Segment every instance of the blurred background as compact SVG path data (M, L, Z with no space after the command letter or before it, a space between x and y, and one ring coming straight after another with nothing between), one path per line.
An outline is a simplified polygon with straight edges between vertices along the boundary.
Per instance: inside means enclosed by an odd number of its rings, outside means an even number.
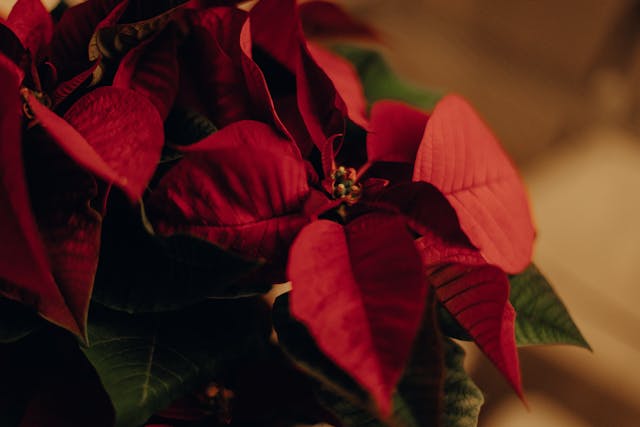
M640 142L640 2L636 0L341 0L357 16L381 31L386 56L400 75L420 85L460 93L472 101L498 135L519 166L528 185L539 233L534 260L550 279L594 349L594 354L570 347L528 348L520 350L523 378L531 411L525 409L491 365L469 346L469 369L487 399L481 417L480 427L580 426L621 427L640 425L640 312ZM14 1L0 0L0 16L5 15Z
M379 29L386 44L386 53L397 72L418 84L463 94L478 108L518 164L528 184L538 231L535 261L552 282L594 350L594 354L570 347L525 348L520 351L524 384L531 410L527 411L484 357L469 349L469 369L486 396L480 426L486 427L565 426L631 427L640 425L640 244L640 2L636 0L342 0L358 17Z

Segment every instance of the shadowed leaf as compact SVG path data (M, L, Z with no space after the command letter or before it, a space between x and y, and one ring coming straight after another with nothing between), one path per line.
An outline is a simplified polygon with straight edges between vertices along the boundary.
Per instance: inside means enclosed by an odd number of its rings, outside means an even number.
M478 417L481 407L484 402L484 398L481 391L473 382L464 369L463 363L465 354L463 349L453 341L449 339L445 339L444 343L446 372L444 387L444 410L442 424L447 427L476 427L478 422Z
M165 136L168 143L180 146L193 144L203 139L217 131L216 127L209 119L195 111L178 107L174 107L170 112L165 122Z
M524 272L510 278L511 286L510 300L517 313L515 325L516 341L518 345L553 344L571 344L591 350L589 345L573 321L565 306L546 279L535 265L531 264Z
M207 382L228 374L249 358L258 358L266 351L269 332L267 313L257 300L245 300L209 302L188 311L158 315L140 315L134 316L97 307L93 308L89 328L89 347L84 349L85 354L97 371L103 385L115 407L117 427L129 427L141 425L154 413L169 406L173 401Z
M109 211L105 218L103 242L93 299L108 307L133 313L174 310L212 298L232 298L263 293L269 291L270 285L258 280L239 282L261 265L258 261L244 258L198 238L186 235L176 235L167 237L157 236L143 224L141 208L132 208L123 200L116 204L113 195Z

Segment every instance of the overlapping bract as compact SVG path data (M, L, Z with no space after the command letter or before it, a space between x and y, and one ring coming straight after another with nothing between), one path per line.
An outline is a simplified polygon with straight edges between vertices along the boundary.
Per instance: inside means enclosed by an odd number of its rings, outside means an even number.
M7 252L0 276L4 283L2 294L33 306L47 319L83 337L86 332L87 314L99 252L100 228L100 206L106 194L99 194L94 185L69 186L69 182L55 179L62 174L73 174L84 170L94 177L120 187L134 200L140 197L158 162L163 142L162 120L148 99L132 92L111 87L100 88L76 98L62 117L45 105L50 103L57 86L46 71L43 52L62 42L52 35L52 19L39 1L23 0L16 4L6 25L23 42L14 58L0 53L0 66L2 74L2 149L2 185L6 192L1 207L8 219L2 222L3 232L2 252ZM33 145L40 144L46 146L51 140L73 161L68 165L66 157L50 159L51 163L34 161L38 168L25 171L23 162L39 158L41 151ZM28 36L25 27L39 29ZM45 197L37 192L39 188L46 188ZM20 124L32 121L28 128ZM36 219L33 210L41 211ZM51 198L51 192L60 196ZM61 220L50 221L63 215ZM65 26L59 26L62 34Z
M378 101L370 109L353 65L306 39L295 0L262 0L248 12L219 2L168 2L172 7L157 16L135 15L144 8L132 0L93 0L68 10L54 29L36 0L20 0L7 24L14 49L0 54L0 170L0 232L0 276L3 295L35 305L42 316L83 337L99 251L101 223L111 184L119 188L135 203L142 198L154 229L160 235L190 234L237 253L266 260L268 275L292 281L291 314L307 326L319 348L369 392L384 418L392 412L391 397L409 357L424 311L429 285L446 308L521 394L507 275L523 270L530 261L534 233L525 191L515 169L485 124L463 99L454 95L443 98L431 113L424 112L397 101ZM220 129L194 144L177 136L166 142L162 122L179 108ZM348 123L368 132L366 141L354 142L344 135ZM60 170L82 177L80 186L63 180L45 181ZM54 167L47 168L37 143L44 141L53 153ZM23 157L42 168L25 171ZM318 30L336 31L319 17ZM333 7L314 2L325 13L335 13ZM372 35L354 24L355 33ZM44 190L60 197L43 197Z

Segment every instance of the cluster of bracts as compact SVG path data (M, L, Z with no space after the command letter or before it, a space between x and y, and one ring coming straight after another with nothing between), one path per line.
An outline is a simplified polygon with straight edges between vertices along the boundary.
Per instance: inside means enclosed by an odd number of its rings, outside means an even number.
M394 100L368 101L355 66L320 42L320 37L352 35L375 40L375 32L351 19L335 5L321 1L263 0L246 5L231 1L175 1L91 0L51 16L37 0L19 0L7 19L0 22L0 293L33 309L43 318L77 336L85 345L95 276L100 263L103 217L107 219L113 198L121 193L144 212L146 223L157 236L190 235L262 265L251 275L273 283L290 281L289 307L292 317L304 325L323 354L367 392L382 418L393 412L392 397L425 317L432 316L435 301L449 313L521 394L520 376L514 334L514 310L510 304L508 274L517 274L530 265L534 232L526 193L519 175L490 130L461 96L446 95L428 112ZM205 133L191 135L194 126Z

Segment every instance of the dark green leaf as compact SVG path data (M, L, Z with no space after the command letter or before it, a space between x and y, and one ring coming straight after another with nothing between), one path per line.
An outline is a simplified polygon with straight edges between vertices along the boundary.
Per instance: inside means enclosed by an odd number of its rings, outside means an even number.
M532 263L523 273L510 278L511 286L510 300L517 313L515 325L516 340L518 345L553 344L569 344L591 349L589 345L573 321L566 308L544 276L540 272Z
M174 107L170 112L165 122L165 133L167 140L170 144L182 146L189 145L197 142L214 133L217 129L213 123L205 116L195 111L179 107Z
M94 300L110 308L130 312L149 312L175 310L211 298L235 298L268 292L270 285L259 280L249 280L249 275L260 266L260 262L244 258L198 238L186 235L177 235L166 237L154 235L144 223L144 215L125 205L113 208L105 217L100 259L93 295Z
M3 344L15 342L28 335L42 325L41 320L34 311L18 303L4 298L0 298L0 343ZM0 286L3 284L0 281Z
M225 375L231 375L251 360L258 360L266 353L270 328L267 310L259 300L252 299L226 301L211 301L182 312L139 315L131 315L94 306L90 317L89 330L89 347L83 351L96 370L116 410L116 427L133 427L141 425L154 413L166 407L176 399L213 380L219 381Z
M477 426L479 412L484 400L483 395L464 370L463 363L465 354L463 349L450 339L445 339L444 343L445 355L446 374L444 388L444 401L443 426L450 427L473 427Z
M290 317L288 309L288 295L283 295L275 301L273 318L280 345L299 367L316 380L316 394L321 404L337 416L344 426L364 427L416 427L436 425L440 408L440 393L442 386L442 352L439 335L435 328L432 310L428 311L423 325L415 344L411 359L393 397L393 414L390 420L382 420L377 416L373 403L367 394L354 380L338 367L319 350L305 327Z
M438 322L441 328L444 335L453 338L465 341L472 341L473 339L468 333L449 312L440 302L437 305Z
M402 101L421 109L430 111L444 94L438 91L430 91L405 82L396 75L380 53L374 50L348 45L337 45L332 47L336 53L344 57L354 65L363 85L366 97L370 104L382 99L392 99Z

